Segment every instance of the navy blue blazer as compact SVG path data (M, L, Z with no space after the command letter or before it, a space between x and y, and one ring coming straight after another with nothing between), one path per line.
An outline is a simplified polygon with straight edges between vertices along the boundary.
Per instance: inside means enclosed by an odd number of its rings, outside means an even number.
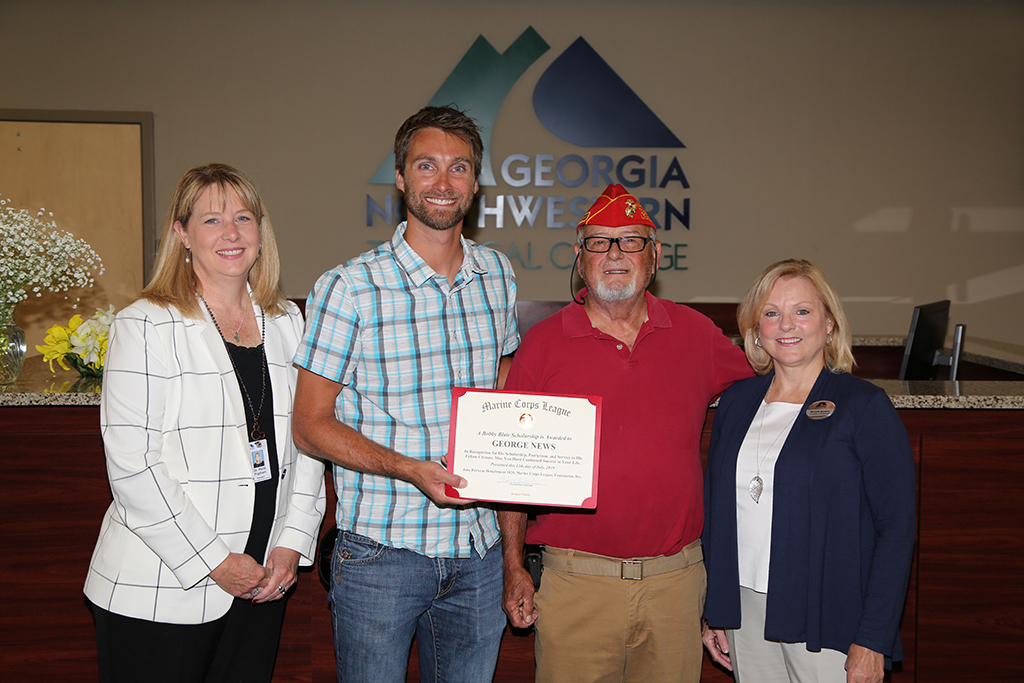
M808 650L833 649L846 653L853 642L895 660L902 659L898 629L906 592L915 534L915 469L907 432L885 391L847 373L836 374L822 370L781 451L774 472L774 497L765 638L787 642L806 642ZM738 628L741 622L737 551L736 508L736 463L739 449L775 373L736 382L723 394L715 414L705 481L705 530L702 536L708 580L704 617L713 628ZM805 407L822 399L835 403L835 412L825 419L811 420Z

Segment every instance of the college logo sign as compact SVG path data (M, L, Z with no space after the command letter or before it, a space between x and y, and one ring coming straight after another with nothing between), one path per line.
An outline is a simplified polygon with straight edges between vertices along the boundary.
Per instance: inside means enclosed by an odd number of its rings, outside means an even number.
M492 158L491 136L500 107L517 81L551 47L531 26L503 53L499 53L480 35L429 102L430 106L454 103L474 117L481 126L484 149L475 222L477 228L573 228L605 186L616 181L634 193L659 227L663 243L672 229L690 229L690 186L675 152L686 146L582 37L571 44L544 71L533 88L532 103L537 119L548 132L577 149L565 154L511 154L500 160ZM400 220L401 194L396 191L379 201L367 194L366 220L369 227L378 219L391 227ZM395 186L394 152L388 155L368 182ZM679 245L663 257L662 268L685 270ZM551 263L558 268L570 268L572 259L556 258L557 247L567 247L571 255L571 243L563 242L551 249ZM526 260L513 243L507 253L527 268L540 268ZM625 149L623 154L588 153L588 147ZM525 187L532 187L535 194L522 194ZM635 147L647 150L643 155L632 151ZM650 154L651 148L662 150L662 154ZM501 194L502 186L512 190Z

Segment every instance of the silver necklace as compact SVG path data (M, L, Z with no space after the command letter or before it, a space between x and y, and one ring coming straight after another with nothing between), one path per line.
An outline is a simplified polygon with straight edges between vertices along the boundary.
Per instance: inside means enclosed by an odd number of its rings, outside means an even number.
M261 392L259 408L254 410L253 404L230 351L226 348L227 342L223 339L224 335L211 308L202 295L197 292L198 297L208 312L216 328L221 335L230 361L250 410L253 415L253 429L250 435L251 442L256 442L266 437L265 433L260 429L258 421L262 413L265 399L266 382L268 371L265 346L263 342L265 335L265 311L260 305L261 321L261 328L260 335L261 341L260 348L262 357L261 378ZM237 343L238 338L236 333L235 339Z
M237 328L233 330L233 340L235 344L240 344L239 332L244 323L246 315L245 311L243 311L239 324ZM212 311L211 314L212 317Z
M210 314L216 327L223 337L224 337L223 333L219 326L219 322L213 312L211 308L202 295L197 292L197 295L200 299ZM244 323L246 315L246 311L243 311L239 324L236 329L233 330L233 341L236 345L241 343L239 335L240 330ZM227 325L230 330L230 325Z
M796 417L799 415L799 411L794 416L789 425L780 432L772 443L762 456L760 452L761 438L761 432L763 428L764 417L770 402L770 395L774 382L775 377L773 377L766 396L764 400L765 405L762 408L755 454L756 460L756 474L751 480L749 486L749 492L751 497L755 503L759 503L759 499L763 491L764 483L760 475L760 468L766 458L771 451L782 436L795 421Z

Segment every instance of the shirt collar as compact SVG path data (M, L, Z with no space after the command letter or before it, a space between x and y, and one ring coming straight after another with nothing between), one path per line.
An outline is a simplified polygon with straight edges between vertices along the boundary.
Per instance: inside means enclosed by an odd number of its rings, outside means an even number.
M567 307L563 322L563 330L567 338L581 337L593 335L594 328L583 306L572 303ZM671 319L662 301L646 290L647 314L651 328L672 328ZM589 294L585 286L578 294L577 298L583 298Z
M400 267L405 270L414 285L421 286L438 275L415 251L404 238L408 223L404 221L399 224L391 241L391 248ZM486 264L477 258L475 251L471 247L475 244L460 234L460 242L463 252L463 262L455 282L470 279L472 273L483 274L487 272Z

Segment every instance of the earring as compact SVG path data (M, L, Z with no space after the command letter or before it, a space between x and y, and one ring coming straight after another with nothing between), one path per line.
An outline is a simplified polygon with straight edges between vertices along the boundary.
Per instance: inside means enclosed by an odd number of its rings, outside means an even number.
M754 343L756 347L761 348L762 348L761 344L760 343L760 338L758 335Z
M185 257L185 263L190 263L191 251L190 249L186 248L187 253Z
M830 345L832 342L832 335L830 332L827 336L826 343L826 345Z

